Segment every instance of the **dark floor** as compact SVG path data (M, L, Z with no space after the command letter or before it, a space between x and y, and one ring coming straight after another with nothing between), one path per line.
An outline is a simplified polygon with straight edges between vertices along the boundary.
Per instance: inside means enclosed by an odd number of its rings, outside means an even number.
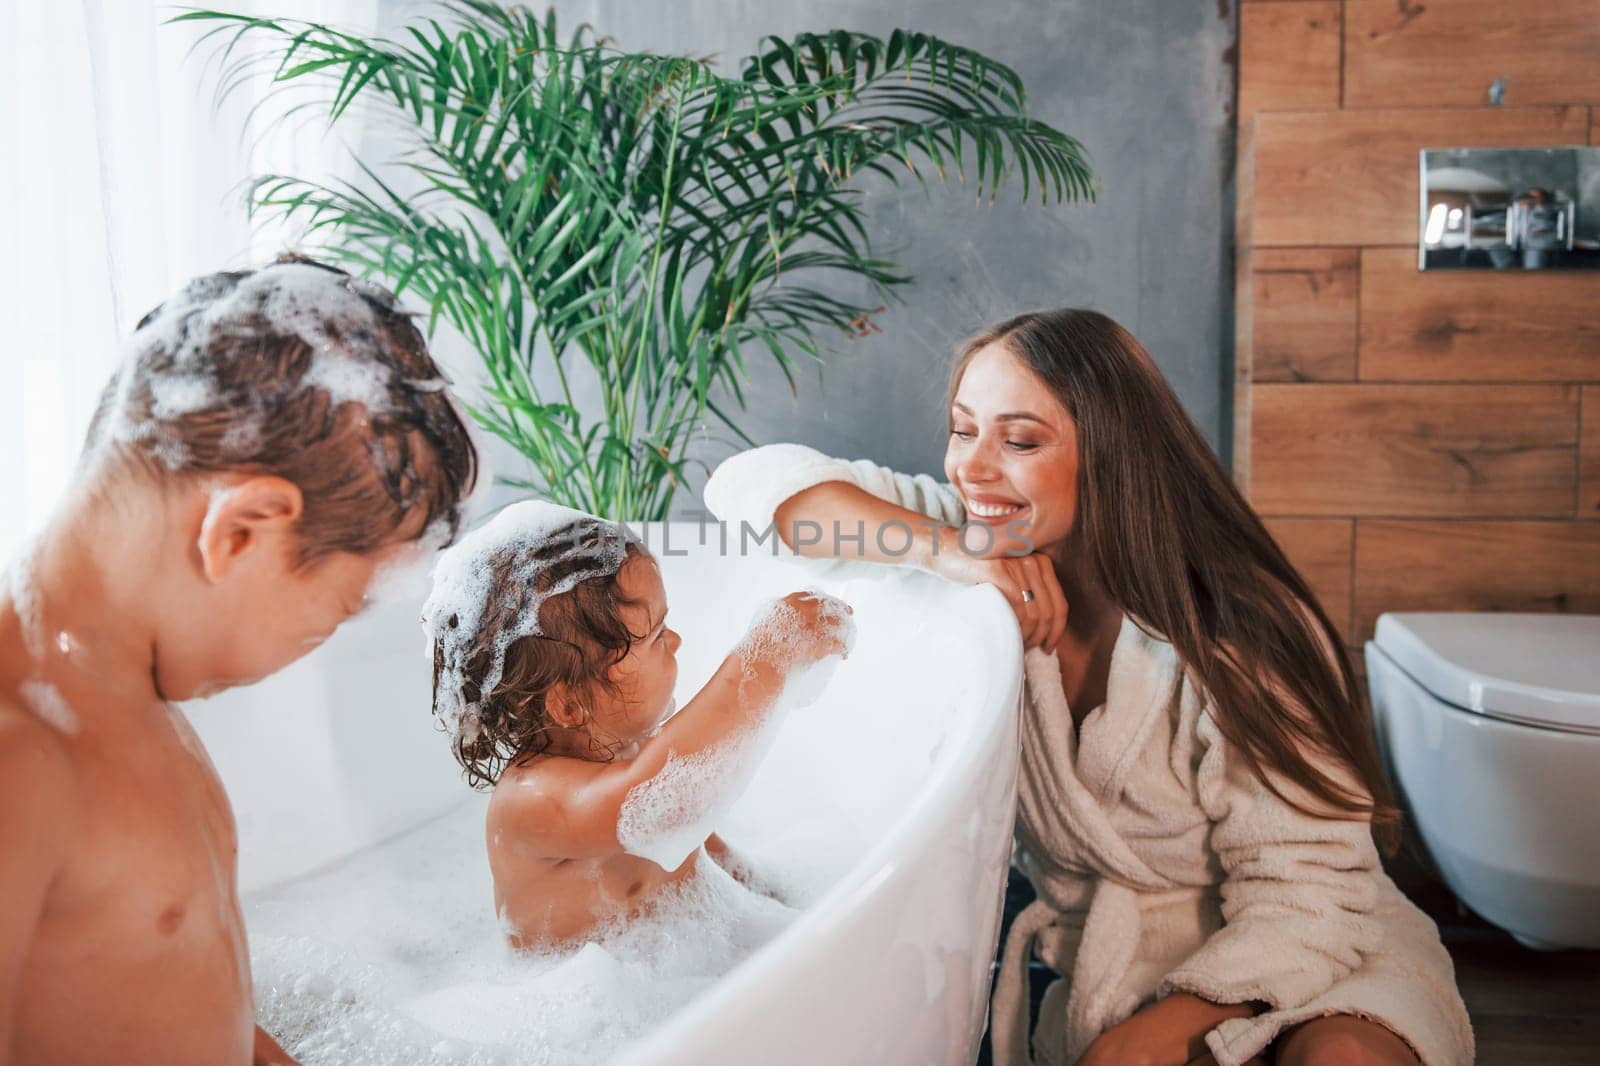
M1595 1066L1600 1063L1600 951L1541 952L1525 948L1457 903L1452 893L1416 861L1404 855L1390 864L1392 877L1439 925L1442 939L1454 959L1458 984L1472 1020L1477 1042L1479 1066Z
M1397 884L1435 920L1456 967L1456 977L1475 1030L1479 1066L1600 1066L1600 951L1541 952L1525 948L1460 905L1450 891L1407 850L1387 865ZM1007 889L1006 921L1032 899L1032 890L1015 870ZM1035 1011L1044 986L1054 977L1036 961L1031 971ZM988 1051L986 1038L978 1066L988 1066Z

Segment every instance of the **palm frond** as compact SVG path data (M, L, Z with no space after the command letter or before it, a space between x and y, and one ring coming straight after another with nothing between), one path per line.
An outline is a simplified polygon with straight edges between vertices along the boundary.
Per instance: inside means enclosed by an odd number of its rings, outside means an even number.
M899 182L969 181L978 199L995 199L1013 175L1021 179L1023 200L1061 203L1095 198L1095 183L1080 143L1028 113L1022 79L1004 63L931 35L897 30L885 38L846 31L767 38L730 78L696 58L621 51L586 26L562 38L553 15L484 0L447 0L438 17L417 21L393 38L350 33L328 24L202 9L172 20L211 23L203 38L219 48L219 96L262 77L278 88L309 87L328 124L338 123L358 105L391 114L406 132L403 152L380 167L360 164L361 180L327 185L275 174L255 181L251 211L299 223L314 250L353 269L382 277L428 304L430 332L442 318L466 336L486 367L482 401L469 406L475 420L528 457L534 475L516 483L573 506L621 519L663 518L688 465L685 447L710 418L749 444L739 424L748 350L767 353L794 387L802 359L820 368L826 339L864 330L912 279L874 251L858 185L865 174ZM600 411L580 412L569 382L579 359L601 382ZM841 279L855 279L867 298L839 296Z

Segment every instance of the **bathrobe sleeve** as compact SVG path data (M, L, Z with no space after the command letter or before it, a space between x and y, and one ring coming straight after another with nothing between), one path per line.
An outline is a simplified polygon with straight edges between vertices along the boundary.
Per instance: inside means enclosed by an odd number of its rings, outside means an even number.
M1323 992L1362 964L1364 956L1380 947L1381 927L1377 917L1379 859L1368 821L1312 817L1273 793L1222 735L1209 713L1200 713L1195 726L1201 752L1196 783L1201 804L1212 821L1211 844L1224 873L1221 907L1224 925L1161 982L1158 995L1180 990L1220 1004L1262 1001L1279 1010L1301 1005ZM1279 786L1290 796L1296 787L1284 780Z
M752 448L724 460L712 474L702 494L707 509L720 520L736 527L742 520L758 531L771 525L776 509L788 498L809 487L829 481L846 481L877 497L948 524L960 524L966 515L959 496L951 486L925 474L912 475L896 472L865 459L848 460L830 457L802 444L782 443Z

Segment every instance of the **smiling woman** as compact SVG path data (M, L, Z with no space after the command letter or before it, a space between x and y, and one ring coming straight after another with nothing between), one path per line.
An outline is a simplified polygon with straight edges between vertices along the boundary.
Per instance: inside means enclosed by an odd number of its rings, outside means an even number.
M1347 1062L1470 1062L1471 1031L1435 928L1382 873L1374 840L1392 841L1397 818L1380 770L1365 705L1327 615L1252 512L1140 343L1107 316L1068 309L1016 316L977 336L960 351L951 377L947 485L787 444L754 449L724 462L705 487L706 504L724 522L777 523L779 535L802 555L861 558L919 565L956 582L995 584L1009 601L1027 647L1016 857L1039 897L1012 925L993 1006L995 1062L1030 1062L1024 973L1031 953L1062 975L1046 996L1031 1047L1042 1060L1092 1064L1134 1061L1245 1063L1271 1046L1285 1064L1357 1044ZM882 530L893 523L915 530L906 552L886 552ZM802 523L836 531L832 541L795 536Z
M972 345L952 381L950 441L945 458L945 472L965 503L968 518L1001 529L1027 533L1029 544L1012 535L996 539L995 550L1028 554L1034 544L1050 544L1064 539L1076 514L1078 449L1073 421L1042 381L1033 376L1015 373L1015 358L1002 345Z

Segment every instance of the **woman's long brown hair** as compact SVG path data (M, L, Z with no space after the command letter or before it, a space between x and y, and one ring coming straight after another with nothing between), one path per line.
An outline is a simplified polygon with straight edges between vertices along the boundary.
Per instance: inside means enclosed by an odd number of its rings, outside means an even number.
M961 350L951 377L951 397L971 356L1000 341L1050 388L1076 423L1080 463L1074 540L1107 594L1136 622L1172 644L1187 671L1208 695L1216 726L1269 788L1302 811L1320 816L1371 818L1374 835L1387 852L1397 843L1399 817L1382 770L1366 702L1330 618L1244 498L1144 348L1131 334L1105 315L1077 308L1020 314L971 339ZM1285 796L1268 771L1299 787L1305 796Z

